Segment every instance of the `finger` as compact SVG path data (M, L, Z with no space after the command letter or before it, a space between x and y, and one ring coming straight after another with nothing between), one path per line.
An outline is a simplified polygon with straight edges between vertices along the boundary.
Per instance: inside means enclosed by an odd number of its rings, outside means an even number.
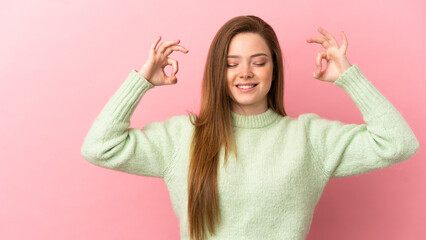
M347 46L348 48L348 42L346 36L343 31L341 31L342 41L341 49L343 49L343 51L346 55Z
M318 31L322 34L328 39L330 43L336 46L337 46L337 42L335 38L329 33L325 30L320 27L319 26Z
M184 53L188 53L189 50L185 48L182 46L178 45L174 45L169 47L165 50L164 55L169 56L172 52L173 51L180 51Z
M323 58L326 59L327 53L328 52L325 51L318 53L316 57L316 61L317 69L315 72L319 77L322 73L322 60Z
M167 59L168 65L171 65L172 67L171 77L168 77L169 82L172 83L176 83L177 80L176 75L177 71L178 73L178 63L175 59L169 58Z
M323 72L318 73L316 70L314 73L313 71L313 76L314 78L320 80L324 80L322 78Z
M159 36L154 43L153 42L150 49L150 53L152 54L155 53L156 50L155 50L158 43L161 39L161 36Z
M310 38L306 40L309 43L317 43L321 44L324 48L328 48L330 45L327 39L321 38Z
M170 58L168 59L168 63L172 65L172 74L173 76L177 74L178 70L178 64L177 60Z
M161 53L164 53L165 49L170 46L174 44L177 44L181 41L179 40L174 40L172 41L168 41L164 43L162 43L158 50L160 50L157 52Z

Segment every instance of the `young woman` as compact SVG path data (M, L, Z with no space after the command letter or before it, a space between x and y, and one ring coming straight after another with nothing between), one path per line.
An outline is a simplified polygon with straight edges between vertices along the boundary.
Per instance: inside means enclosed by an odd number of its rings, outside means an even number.
M138 175L163 178L167 185L174 210L180 222L180 239L305 239L309 231L315 207L328 180L334 177L345 177L369 172L396 164L410 158L418 151L419 144L411 129L401 115L385 97L368 81L355 64L351 65L345 55L348 44L345 34L341 32L342 44L339 48L335 38L322 28L317 29L324 37L307 39L307 43L320 43L325 49L316 56L317 69L312 77L325 82L330 82L346 91L360 110L366 123L359 125L327 120L314 113L306 113L294 118L287 116L283 106L283 63L279 42L271 26L258 17L249 15L232 18L221 27L214 38L209 50L203 78L201 108L198 114L178 115L161 122L151 122L141 129L129 128L131 116L145 92L157 86L177 84L178 62L168 56L174 51L189 52L178 40L159 44L160 36L151 46L148 59L139 71L132 70L126 80L109 101L95 120L84 141L81 151L82 156L90 162L99 166ZM165 74L164 69L169 64L173 69L170 77ZM327 65L322 71L321 59L326 59Z

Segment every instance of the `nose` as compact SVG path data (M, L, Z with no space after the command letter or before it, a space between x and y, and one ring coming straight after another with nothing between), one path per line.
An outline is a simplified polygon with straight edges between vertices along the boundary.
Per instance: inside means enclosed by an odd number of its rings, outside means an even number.
M240 77L244 78L244 79L253 77L253 72L252 74L251 68L249 64L243 64L242 69L242 71L240 75L241 75Z

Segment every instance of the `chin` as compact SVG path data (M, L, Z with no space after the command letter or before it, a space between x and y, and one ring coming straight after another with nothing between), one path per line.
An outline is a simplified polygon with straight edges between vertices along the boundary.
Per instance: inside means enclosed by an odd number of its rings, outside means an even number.
M254 101L237 101L238 104L242 106L247 106L254 105L257 103Z

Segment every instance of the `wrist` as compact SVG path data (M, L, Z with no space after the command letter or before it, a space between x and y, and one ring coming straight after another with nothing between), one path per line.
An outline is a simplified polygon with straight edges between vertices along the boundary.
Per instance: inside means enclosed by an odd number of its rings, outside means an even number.
M138 71L139 70L135 70L136 72L144 78L149 81L148 78L149 80L149 76L148 76L140 70Z
M346 60L342 62L339 67L340 74L338 75L341 75L342 74L352 66L352 64L350 64L348 60Z

